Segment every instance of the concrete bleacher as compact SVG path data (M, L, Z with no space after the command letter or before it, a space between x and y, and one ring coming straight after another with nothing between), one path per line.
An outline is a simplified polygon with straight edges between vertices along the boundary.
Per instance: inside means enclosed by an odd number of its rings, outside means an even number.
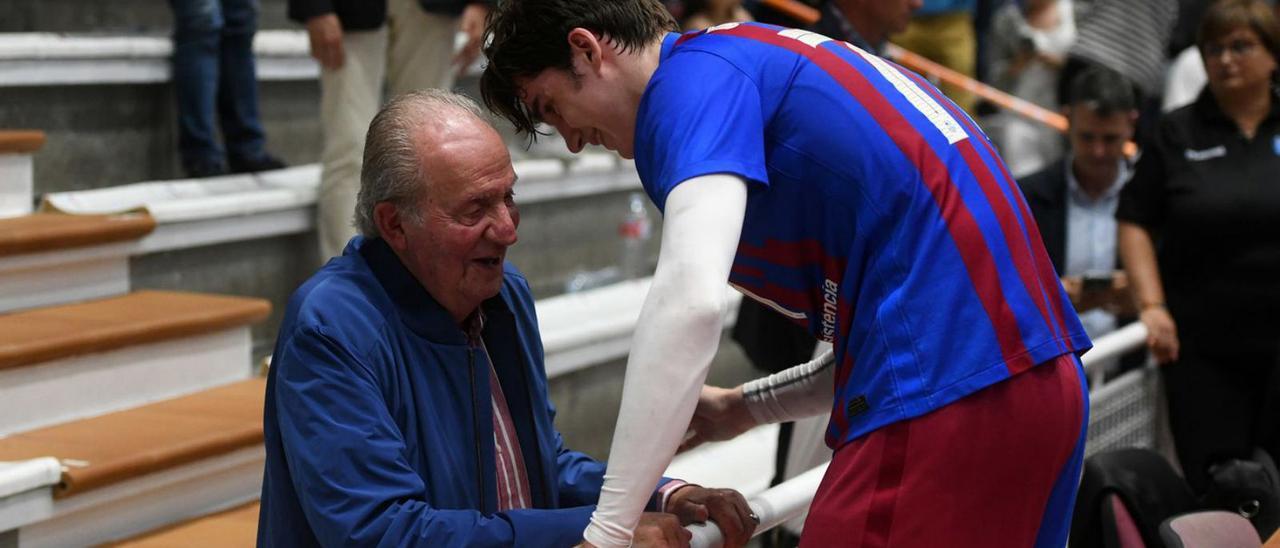
M252 349L249 326L266 318L272 305L263 299L162 291L133 291L128 282L127 249L153 232L156 221L146 214L80 216L39 213L0 220L0 278L4 281L0 304L0 541L27 546L85 545L130 535L256 497L261 475L261 438L262 380L252 378Z
M210 529L230 531L230 545L244 545L256 526L256 509L239 506L256 499L260 485L262 386L252 367L269 353L287 295L317 267L313 223L319 144L317 67L307 54L305 33L283 17L284 0L264 0L257 44L262 111L270 148L295 167L263 174L196 180L178 179L174 106L168 72L168 6L147 0L87 4L73 0L18 0L0 3L0 126L38 129L0 134L0 546L67 546L111 542L161 528L154 546L187 545L169 539L194 518L197 538L212 541ZM571 277L617 264L622 248L617 226L628 211L629 195L640 188L633 164L602 152L569 156L557 137L529 144L503 127L520 179L516 192L522 215L520 241L508 255L532 283L544 332L552 397L560 411L557 426L571 446L606 459L632 327L648 285L642 279L580 294L561 295ZM731 385L751 375L737 349L726 345L711 374L714 382ZM660 236L657 231L645 250L652 265ZM458 84L477 96L473 74ZM22 184L2 169L15 166Z

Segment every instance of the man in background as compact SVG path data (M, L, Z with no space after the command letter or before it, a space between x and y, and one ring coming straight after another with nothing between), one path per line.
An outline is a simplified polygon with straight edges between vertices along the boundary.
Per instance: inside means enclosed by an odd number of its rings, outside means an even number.
M317 204L317 231L322 261L340 254L348 239L355 234L351 218L358 189L365 132L382 102L385 84L389 95L394 96L420 89L452 87L456 69L468 65L478 54L480 34L492 0L288 0L288 17L306 25L312 55L321 65L321 130L323 135L322 168ZM469 37L466 44L455 56L453 39L460 28Z
M1090 337L1096 338L1117 328L1117 314L1133 314L1126 276L1117 261L1115 213L1120 191L1131 174L1125 152L1126 144L1133 138L1138 111L1131 85L1123 76L1106 68L1094 66L1078 74L1070 85L1072 101L1065 108L1070 124L1068 134L1070 150L1065 158L1021 180L1019 184L1039 228L1048 254Z

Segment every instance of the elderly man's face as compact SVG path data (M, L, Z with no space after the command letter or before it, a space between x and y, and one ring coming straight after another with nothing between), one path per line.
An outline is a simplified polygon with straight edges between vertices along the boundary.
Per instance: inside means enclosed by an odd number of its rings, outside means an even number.
M430 294L460 322L483 302L499 292L503 278L503 263L507 249L517 241L518 212L513 200L515 176L507 150L497 132L479 120L465 120L466 127L451 127L433 139L437 144L423 147L419 159L427 168L429 183L427 190L417 203L421 217L421 223L409 216L403 219L404 249L400 257Z

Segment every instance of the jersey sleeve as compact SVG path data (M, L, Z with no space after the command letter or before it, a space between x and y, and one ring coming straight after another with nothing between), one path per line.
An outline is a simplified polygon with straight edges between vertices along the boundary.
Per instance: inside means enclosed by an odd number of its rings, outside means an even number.
M718 55L696 50L678 52L663 62L653 76L640 106L636 134L637 167L647 191L659 209L665 210L665 201L672 189L682 182L698 176L712 174L732 174L752 182L768 185L764 151L764 127L761 96L756 83L736 66Z

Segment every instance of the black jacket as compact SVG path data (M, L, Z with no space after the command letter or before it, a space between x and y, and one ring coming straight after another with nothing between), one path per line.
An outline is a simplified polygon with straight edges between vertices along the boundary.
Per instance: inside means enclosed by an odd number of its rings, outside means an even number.
M338 17L344 30L372 30L381 27L385 21L387 9L386 0L288 0L287 17L302 24L312 17L334 12ZM469 3L481 3L494 6L495 0L418 0L424 11L435 14L456 16L460 14Z
M1066 174L1066 159L1053 163L1044 169L1021 179L1018 183L1039 229L1046 250L1056 271L1061 275L1065 267L1066 243L1067 201L1068 184Z

